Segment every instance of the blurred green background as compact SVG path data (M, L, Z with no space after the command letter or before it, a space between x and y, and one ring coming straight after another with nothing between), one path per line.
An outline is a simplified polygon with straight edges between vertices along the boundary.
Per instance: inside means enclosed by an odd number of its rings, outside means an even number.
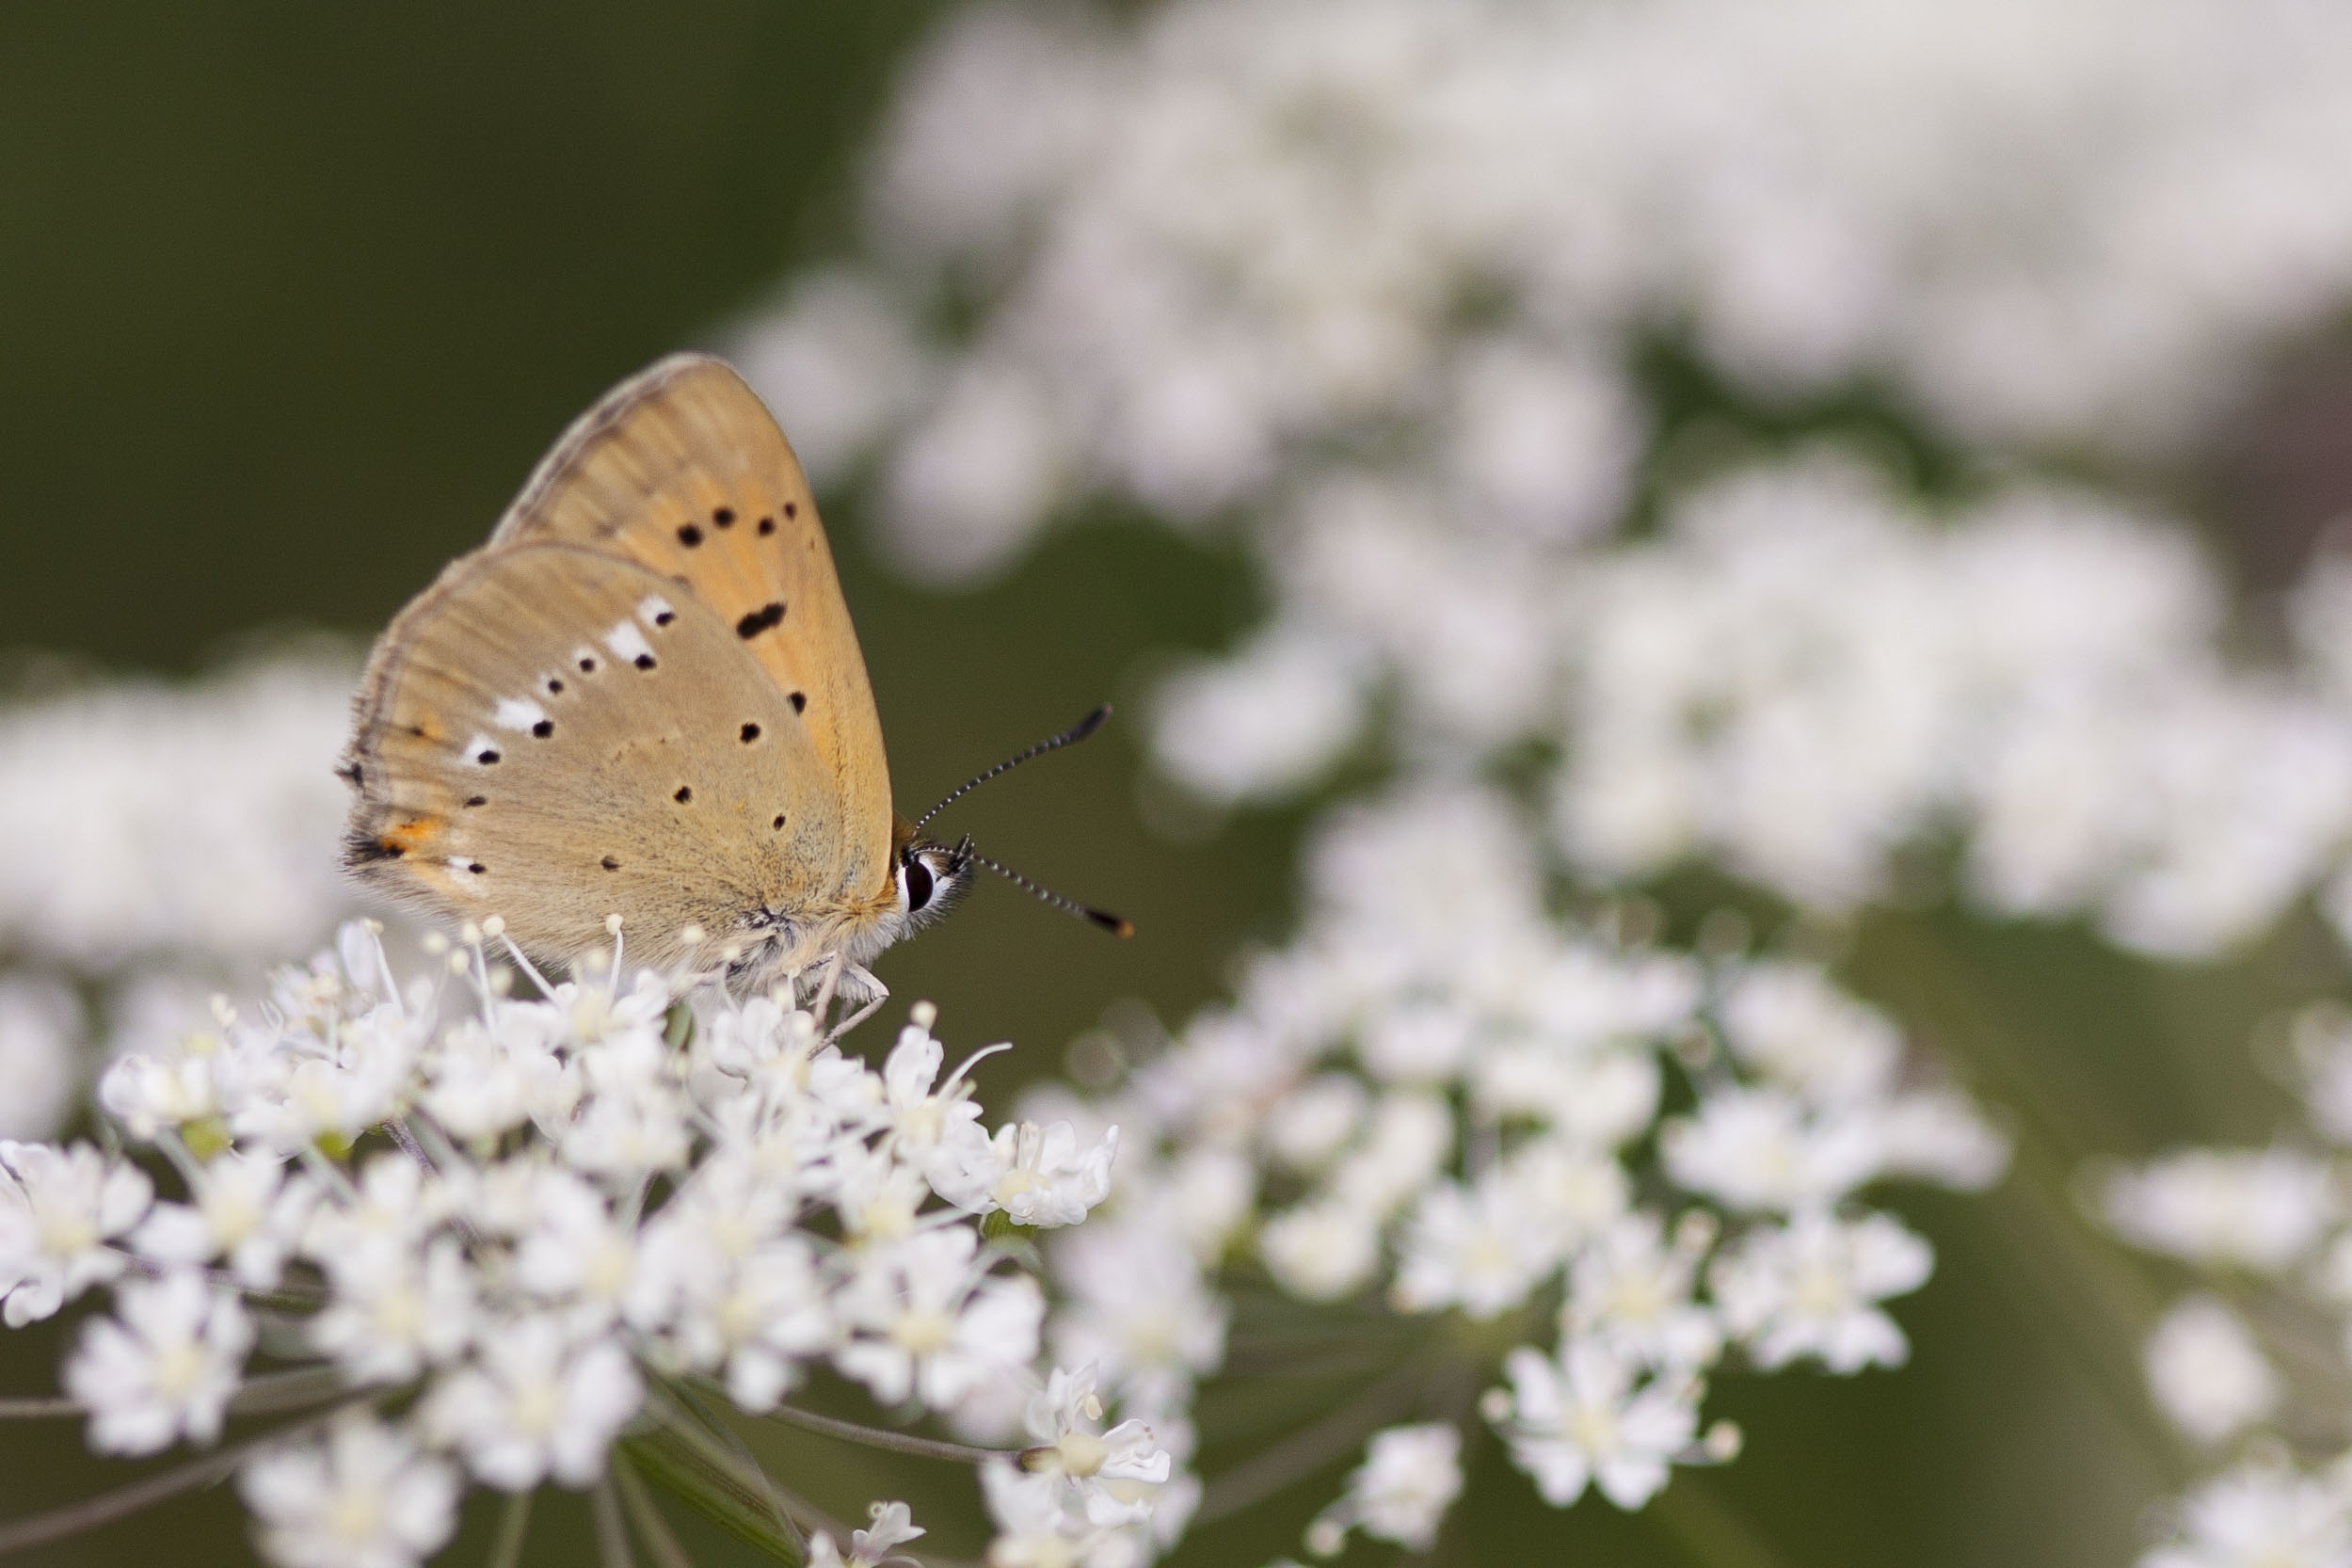
M835 251L851 232L858 156L897 60L940 7L910 0L813 6L708 0L664 6L63 6L0 9L0 583L8 647L68 654L113 670L195 671L259 632L320 626L364 640L450 556L478 543L547 442L608 384L668 349L714 344L795 264ZM1489 1441L1436 1560L1465 1565L1541 1557L1668 1566L2125 1563L2147 1536L2149 1503L2191 1473L2139 1391L2136 1336L2160 1301L2148 1268L2087 1237L2067 1189L2079 1160L2195 1138L2263 1139L2279 1112L2250 1068L2247 1042L2279 1004L2340 982L2327 944L2299 927L2227 969L2156 971L2066 931L1996 931L1932 911L1875 917L1854 942L1848 974L1916 1025L2018 1121L2019 1172L1992 1198L1899 1198L1940 1252L1935 1281L1897 1307L1916 1352L1899 1373L1723 1379L1709 1410L1742 1421L1751 1451L1721 1473L1683 1473L1649 1512L1626 1517L1593 1496L1564 1515L1544 1508ZM1133 726L959 806L956 825L1046 884L1133 915L1142 935L1119 945L996 886L883 968L899 996L936 998L951 1045L1019 1040L985 1081L992 1106L1125 998L1176 1022L1213 995L1237 947L1283 931L1299 815L1240 817L1196 843L1156 838L1137 809ZM896 584L864 550L854 496L828 514L886 724L901 805L914 807L1107 696L1132 699L1173 650L1220 648L1253 616L1253 588L1240 562L1109 520L1056 536L1015 577L983 593L939 598ZM57 1564L248 1561L234 1502L216 1492L23 1560ZM925 1474L920 1490L797 1439L776 1447L807 1491L853 1515L874 1488L913 1496L943 1552L978 1544L968 1476ZM2238 554L2252 579L2282 580L2318 505L2294 489L2279 460L2215 460L2181 493L2278 513ZM0 1427L0 1512L21 1514L131 1474L84 1459L69 1426ZM1289 1550L1338 1469L1192 1542L1184 1561L1253 1564ZM53 1323L0 1346L9 1392L51 1389L61 1331ZM547 1510L533 1561L584 1561L590 1551L570 1500ZM1666 889L1682 932L1724 888ZM488 1514L477 1507L449 1561L485 1559ZM703 1562L739 1560L720 1537L686 1527Z

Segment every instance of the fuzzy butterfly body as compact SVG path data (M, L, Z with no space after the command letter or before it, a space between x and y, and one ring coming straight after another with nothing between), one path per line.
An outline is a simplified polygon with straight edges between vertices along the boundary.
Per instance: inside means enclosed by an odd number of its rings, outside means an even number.
M369 886L449 920L498 917L526 952L564 960L600 949L617 913L638 957L659 966L724 964L739 981L803 971L834 955L856 967L944 907L970 874L963 854L916 839L891 808L886 756L868 677L804 473L772 416L732 369L707 356L675 356L622 384L576 423L548 456L484 548L456 561L382 634L362 681L343 772L356 790L346 859Z

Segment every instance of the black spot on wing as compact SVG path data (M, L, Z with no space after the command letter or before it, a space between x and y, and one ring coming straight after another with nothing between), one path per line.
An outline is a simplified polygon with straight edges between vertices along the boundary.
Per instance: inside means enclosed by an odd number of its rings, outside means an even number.
M686 523L679 526L676 531L676 535L680 543L689 548L697 547L703 540L704 536L701 529L694 523Z
M786 605L782 600L770 602L761 608L744 615L736 624L735 629L739 637L747 640L780 624L786 614Z
M551 738L555 728L552 720L542 719L532 725L531 733L536 738L542 739Z
M616 857L608 855L601 857L600 864L603 869L609 872L617 871L620 867L620 863Z
M716 527L723 529L732 527L736 515L731 508L718 507L712 513L712 520Z
M756 723L747 722L743 724L739 732L740 739L744 744L756 742L761 734L761 728Z
M693 797L693 792L690 786L680 785L674 793L673 798L677 803L683 804L690 803Z
M795 713L800 713L805 712L807 705L807 698L804 692L795 691L791 693L788 699Z

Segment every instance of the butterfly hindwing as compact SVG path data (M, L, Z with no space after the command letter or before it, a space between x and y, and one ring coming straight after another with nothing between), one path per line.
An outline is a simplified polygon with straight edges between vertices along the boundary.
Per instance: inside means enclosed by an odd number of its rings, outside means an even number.
M706 356L681 355L666 359L615 389L571 428L540 466L492 537L492 549L544 540L615 552L690 589L755 660L785 700L792 704L836 793L844 828L840 872L851 891L872 897L889 886L892 809L885 752L870 682L804 472L772 415L730 366Z
M364 679L346 771L360 790L349 857L365 881L457 920L499 914L526 950L572 956L604 944L606 915L618 912L639 957L662 965L686 956L680 933L699 926L715 946L760 936L762 920L838 907L846 824L831 774L793 705L731 626L665 576L615 555L558 544L516 544L482 550L455 563L386 632Z

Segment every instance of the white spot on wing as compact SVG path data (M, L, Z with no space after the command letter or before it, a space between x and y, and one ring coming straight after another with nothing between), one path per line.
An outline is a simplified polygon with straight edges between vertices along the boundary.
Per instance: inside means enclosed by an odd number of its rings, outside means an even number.
M650 624L664 624L664 617L675 617L674 606L658 595L648 595L642 600L637 608L639 617Z
M627 664L650 653L652 649L635 622L625 620L616 625L604 637L604 642L616 657Z
M502 728L525 732L547 718L545 712L536 701L523 698L502 698L498 703L493 721Z

